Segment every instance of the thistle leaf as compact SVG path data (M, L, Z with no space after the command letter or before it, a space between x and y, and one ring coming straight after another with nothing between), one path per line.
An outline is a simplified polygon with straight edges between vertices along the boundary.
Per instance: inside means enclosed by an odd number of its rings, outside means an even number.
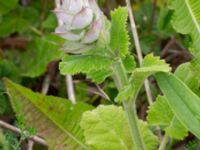
M28 89L19 85L14 83L7 79L4 80L8 95L10 96L10 100L13 108L16 113L24 116L27 125L36 128L38 132L38 135L46 139L48 143L50 150L60 149L58 150L74 150L87 149L87 147L84 143L84 137L81 129L79 123L81 116L84 111L92 109L92 106L79 102L75 106L69 101L61 98L50 96L45 96L38 93L35 93Z

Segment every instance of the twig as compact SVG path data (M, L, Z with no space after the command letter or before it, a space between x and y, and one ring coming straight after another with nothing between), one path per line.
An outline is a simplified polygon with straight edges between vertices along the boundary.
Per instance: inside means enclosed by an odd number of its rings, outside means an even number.
M134 40L136 48L137 55L138 57L139 63L141 66L143 59L142 52L140 44L138 35L135 22L134 17L132 11L130 0L126 0L126 3L128 8L129 16L129 21L130 19L132 33ZM145 89L147 94L147 98L150 105L154 102L153 101L152 95L150 89L150 87L148 79L147 78L144 82Z
M168 42L162 50L160 55L162 56L160 57L164 57L164 56L169 48L170 48L171 45L174 44L175 40L175 37L171 37L170 41Z
M65 78L67 87L67 91L69 100L72 100L70 101L74 104L76 104L75 94L74 93L74 89L73 80L71 75L66 75Z
M28 150L33 150L34 142L30 140L28 140Z
M49 88L51 80L51 74L49 73L47 73L44 79L42 86L41 93L45 95L48 93Z
M0 120L0 127L6 129L7 129L17 134L21 134L22 131L18 128L9 124L5 122ZM38 143L45 146L48 146L46 142L47 141L45 141L41 138L37 136L33 136L29 138L31 141Z
M71 102L75 104L76 102L74 89L73 80L71 75L66 75L65 78L67 89L68 97ZM55 4L57 8L60 8L62 0L55 0ZM63 24L62 20L58 20L58 24L61 25Z

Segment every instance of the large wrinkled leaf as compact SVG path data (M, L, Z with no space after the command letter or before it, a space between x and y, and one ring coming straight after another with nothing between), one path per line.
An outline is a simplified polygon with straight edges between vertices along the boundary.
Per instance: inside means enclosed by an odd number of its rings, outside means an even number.
M172 74L159 73L155 75L159 86L165 95L167 99L168 103L170 107L174 113L176 117L186 128L196 136L199 138L200 138L200 129L199 131L200 123L200 119L199 121L200 115L200 98L191 91L182 81Z
M157 72L168 72L171 70L168 64L165 63L164 60L160 60L160 58L159 57L155 57L151 54L150 54L145 57L143 62L141 68L137 68L133 71L129 81L129 84L127 85L121 90L116 99L116 101L120 101L127 100L132 97L135 97L133 98L135 101L138 92L140 89L145 79L149 76Z
M120 55L121 56L126 56L127 52L128 54L129 38L128 33L126 29L126 26L128 14L127 8L123 7L120 7L111 13L111 20L112 18L111 27L111 38L110 45L113 51L115 51L115 53Z
M166 98L163 96L158 96L156 100L149 108L148 113L148 118L147 116L148 122L152 125L156 126L158 125L162 127L164 127L165 130L167 135L173 138L179 139L183 139L186 135L187 137L187 130L176 118L168 103Z
M55 150L57 149L62 150L66 150L87 149L87 147L84 143L84 139L82 131L79 125L79 123L82 113L86 111L91 109L92 107L86 104L79 102L74 106L69 100L67 100L60 98L49 96L45 96L38 93L35 93L28 89L19 85L14 83L7 79L5 79L5 83L9 97L10 96L12 106L16 113L23 114L27 124L29 126L36 128L39 136L43 137L47 140L50 150Z
M117 150L134 150L134 146L132 142L127 120L124 112L121 107L113 106L114 105L106 106L101 105L96 109L92 111L88 111L84 113L81 122L81 126L84 130L84 134L86 139L86 143L89 145L91 150L106 150L110 149ZM146 149L149 150L155 150L158 143L158 139L157 138L148 128L147 124L141 121L140 124L142 135L144 139L146 145Z
M69 55L65 56L59 66L59 67L61 74L76 74L81 72L84 73L88 73L92 71L96 71L98 70L105 69L109 68L112 62L110 59L103 56L97 55Z

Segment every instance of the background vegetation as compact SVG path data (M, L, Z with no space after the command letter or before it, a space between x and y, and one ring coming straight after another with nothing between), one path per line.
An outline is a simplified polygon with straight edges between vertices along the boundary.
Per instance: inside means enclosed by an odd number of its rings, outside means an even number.
M64 53L60 50L63 39L53 34L57 24L56 16L51 12L55 7L55 2L51 0L0 0L0 95L0 120L16 126L22 131L20 135L4 129L0 130L0 147L4 150L17 150L22 149L26 150L29 144L27 138L37 134L38 130L43 132L42 128L51 127L48 133L44 131L43 135L51 137L48 141L55 146L57 141L65 139L70 135L64 134L61 128L54 129L55 122L57 122L56 126L60 126L65 125L67 129L71 129L74 134L81 140L83 136L76 131L76 120L82 112L89 110L101 104L117 104L114 100L118 93L113 81L109 78L99 85L95 83L88 77L81 73L73 76L76 96L76 100L80 102L80 105L73 106L67 99L64 108L61 103L62 98L67 98L67 93L65 77L59 73L58 65ZM172 26L172 22L173 10L168 7L167 0L132 0L131 5L134 14L141 45L143 56L151 53L164 59L172 68L173 72L182 64L192 60L192 56L187 49L191 42L191 36L178 34ZM160 116L168 118L161 123L163 128L168 127L169 136L176 137L171 139L167 148L172 149L193 149L194 146L198 146L199 141L193 134L189 133L182 128L177 127L176 133L170 129L170 125L173 115L169 108L168 116ZM143 86L137 99L137 110L139 118L143 120L147 120L147 111L149 105L144 88ZM9 96L6 91L6 87L15 99L23 99L22 105L27 116L29 116L28 122L34 126L40 126L41 129L35 129L27 125L23 115L19 113L16 115L10 105L19 105L14 100L12 103L8 100ZM121 0L99 0L99 5L106 16L111 20L110 11L119 6L125 6L125 1ZM195 77L191 80L188 76L187 84L192 88L193 92L200 96L199 85L199 80ZM150 77L150 88L154 100L161 92L155 79ZM45 108L46 112L44 111L39 118L36 109L27 100L32 102L39 108ZM175 72L182 80L186 80L185 74L190 71L180 71ZM60 108L59 117L55 116L49 109L54 110L54 105ZM162 113L163 97L159 97L159 103L151 107L158 107ZM130 50L137 60L134 42L131 42ZM150 118L152 127L155 132L153 125L160 125L155 118ZM34 144L34 149L38 150L46 148L40 144ZM31 89L36 92L39 92L45 95L52 95L60 98L44 96L29 90L23 87ZM129 21L127 25L128 33L131 37L131 28ZM131 64L127 60L127 67L138 66L135 64ZM35 99L43 99L42 103L35 101ZM106 113L110 114L115 111L114 108ZM97 109L95 113L100 113L101 109ZM48 117L54 118L49 122ZM165 110L169 106L165 103ZM69 117L64 117L67 112ZM72 150L76 145L72 144ZM80 125L87 128L85 124ZM133 41L132 37L129 41ZM72 143L69 139L69 143Z

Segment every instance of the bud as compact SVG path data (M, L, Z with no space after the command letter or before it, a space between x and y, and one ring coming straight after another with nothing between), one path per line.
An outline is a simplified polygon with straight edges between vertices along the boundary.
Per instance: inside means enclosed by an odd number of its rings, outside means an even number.
M56 28L55 33L67 40L65 47L66 52L75 53L79 53L83 51L83 50L90 49L92 44L94 44L99 38L101 32L105 27L105 21L104 16L97 4L95 0L63 0L63 1L60 8L56 8L54 11L58 19L58 20L62 22L62 25L60 25Z

